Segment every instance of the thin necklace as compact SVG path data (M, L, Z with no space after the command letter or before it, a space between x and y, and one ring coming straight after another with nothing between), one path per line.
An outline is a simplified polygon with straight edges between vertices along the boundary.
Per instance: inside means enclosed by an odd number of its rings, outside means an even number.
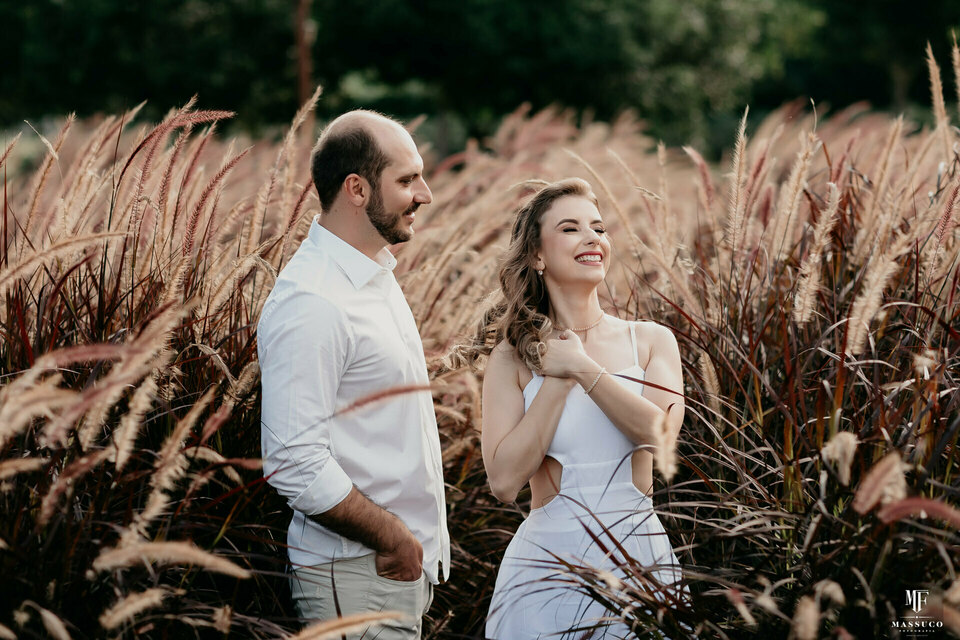
M585 327L581 328L576 328L572 327L568 329L578 333L581 332L585 332L589 330L598 326L603 319L605 314L601 310L601 315L596 321L589 325ZM567 330L559 325L555 325L558 330L562 331Z

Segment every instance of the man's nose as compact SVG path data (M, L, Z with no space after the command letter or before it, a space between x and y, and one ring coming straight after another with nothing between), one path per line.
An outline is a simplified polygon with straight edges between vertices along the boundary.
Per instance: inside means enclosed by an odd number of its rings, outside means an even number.
M419 181L420 183L420 188L415 196L415 201L421 204L428 204L432 202L432 193L425 180L421 177Z

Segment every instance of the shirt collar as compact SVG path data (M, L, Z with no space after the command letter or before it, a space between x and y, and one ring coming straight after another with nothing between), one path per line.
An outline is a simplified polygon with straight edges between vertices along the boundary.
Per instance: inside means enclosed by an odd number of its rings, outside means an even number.
M326 253L338 264L357 289L364 287L378 274L393 271L397 265L397 260L386 246L376 254L376 260L372 259L338 236L319 224L319 215L312 223L307 237L317 248Z

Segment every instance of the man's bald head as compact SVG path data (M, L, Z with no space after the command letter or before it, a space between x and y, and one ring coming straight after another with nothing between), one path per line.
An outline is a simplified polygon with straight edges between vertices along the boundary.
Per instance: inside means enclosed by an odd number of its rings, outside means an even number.
M356 110L344 114L335 119L323 130L312 154L311 172L323 210L329 212L345 179L355 173L368 181L374 189L378 188L381 174L391 161L383 150L378 140L391 135L406 134L406 130L397 122L379 113L365 110Z

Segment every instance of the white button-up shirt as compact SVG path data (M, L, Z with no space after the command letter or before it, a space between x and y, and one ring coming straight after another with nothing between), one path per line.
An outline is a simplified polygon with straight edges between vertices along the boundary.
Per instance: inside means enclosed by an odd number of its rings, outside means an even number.
M288 531L289 558L295 566L309 566L371 553L369 548L323 527L306 516L325 512L342 501L354 485L366 496L401 519L423 546L423 570L430 582L438 583L438 565L442 562L444 580L449 576L450 556L439 435L430 391L390 394L345 412L338 412L352 403L404 385L429 385L422 345L414 318L393 273L397 261L386 247L372 260L314 220L306 239L279 276L264 305L257 328L262 390L261 438L264 476L295 511Z

